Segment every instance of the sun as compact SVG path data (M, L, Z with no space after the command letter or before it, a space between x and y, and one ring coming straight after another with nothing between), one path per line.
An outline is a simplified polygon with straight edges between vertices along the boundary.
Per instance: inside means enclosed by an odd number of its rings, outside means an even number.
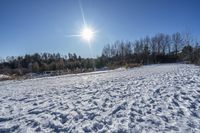
M86 41L90 42L94 37L95 32L90 28L88 27L84 27L83 30L82 29L80 36L81 34L82 39L86 40Z

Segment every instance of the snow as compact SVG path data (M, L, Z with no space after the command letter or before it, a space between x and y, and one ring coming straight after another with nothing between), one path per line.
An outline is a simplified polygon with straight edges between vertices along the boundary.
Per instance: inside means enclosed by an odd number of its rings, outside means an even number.
M123 69L110 71L82 74L40 78L17 81L18 80L0 82L0 132L74 132L121 132L119 133L140 132L200 132L200 69L198 66L181 64L165 64L163 65L153 65L125 70Z
M6 75L0 74L0 82L2 80L6 80L11 79L11 77Z

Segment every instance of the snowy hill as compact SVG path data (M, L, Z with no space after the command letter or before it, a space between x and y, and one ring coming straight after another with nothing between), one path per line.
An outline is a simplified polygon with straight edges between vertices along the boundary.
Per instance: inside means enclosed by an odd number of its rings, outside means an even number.
M49 77L36 79L32 79L20 81L6 81L0 82L0 132L67 132L121 132L119 133L140 132L200 132L200 68L194 65L172 64L167 64L163 65L152 65L126 70L118 70L94 73L82 74L67 76Z

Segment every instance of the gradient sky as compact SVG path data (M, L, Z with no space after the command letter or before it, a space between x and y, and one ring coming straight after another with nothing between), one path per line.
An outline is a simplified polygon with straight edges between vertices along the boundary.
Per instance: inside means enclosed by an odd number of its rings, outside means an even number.
M69 52L73 53L74 52L84 57L88 57L91 55L87 43L81 39L76 37L70 39L67 35L74 34L78 34L83 26L83 22L79 5L79 0L0 0L0 57L23 55L27 53L31 54L37 52L46 52L66 54ZM93 55L101 55L102 49L105 44L119 40L128 40L132 41L138 39L147 35L151 36L159 32L171 34L178 31L182 32L186 31L191 32L195 39L200 39L200 0L81 0L82 5L87 23L92 27L98 31L94 40L92 43L92 47Z

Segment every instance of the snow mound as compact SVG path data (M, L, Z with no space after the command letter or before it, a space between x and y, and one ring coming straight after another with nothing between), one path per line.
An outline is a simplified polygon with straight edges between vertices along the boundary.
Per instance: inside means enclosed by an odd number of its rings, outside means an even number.
M122 133L151 132L200 132L200 68L194 65L172 64L167 64L163 65L158 65L144 66L140 68L135 68L122 71L108 71L104 73L97 73L49 77L37 79L33 79L18 81L6 81L0 82L0 132L42 132L96 132L101 133L105 132Z
M0 81L4 80L8 80L12 78L11 77L6 75L0 74Z

